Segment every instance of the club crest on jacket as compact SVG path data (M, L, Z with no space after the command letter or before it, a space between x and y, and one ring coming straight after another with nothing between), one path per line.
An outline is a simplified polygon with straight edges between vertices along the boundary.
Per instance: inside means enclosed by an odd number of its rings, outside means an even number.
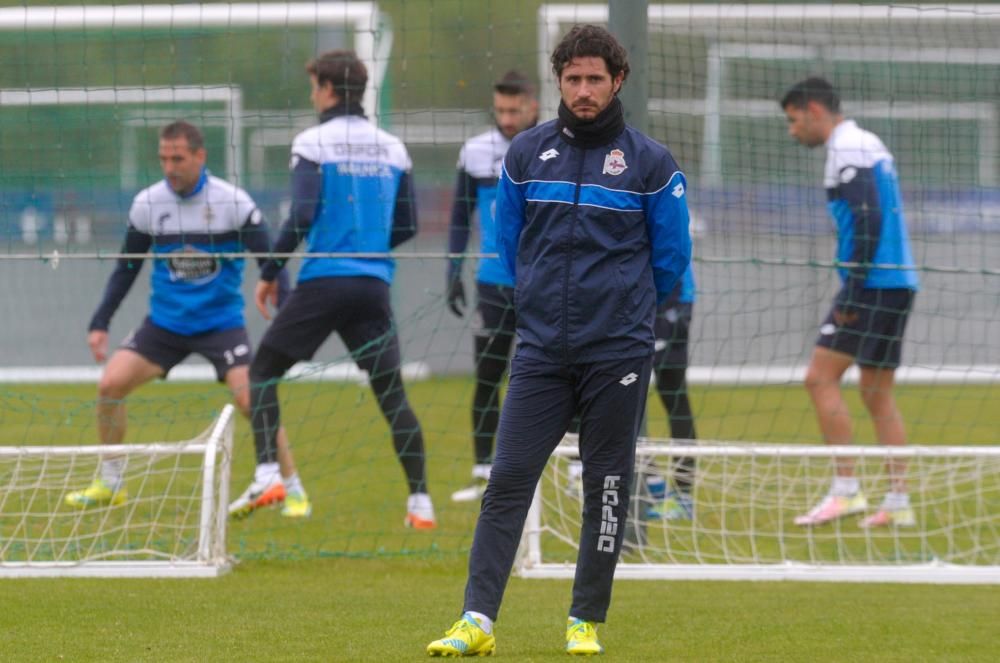
M624 152L619 149L613 149L605 158L603 170L603 174L619 175L627 169L627 165L624 158Z

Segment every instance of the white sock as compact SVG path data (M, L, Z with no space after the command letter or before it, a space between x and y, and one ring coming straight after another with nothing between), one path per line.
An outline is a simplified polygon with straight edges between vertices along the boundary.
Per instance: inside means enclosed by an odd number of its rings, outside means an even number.
M297 472L288 477L283 477L282 480L287 494L300 494L305 495L305 490Z
M265 485L273 482L275 478L280 478L280 473L279 464L276 462L269 462L256 465L254 482L258 484Z
M888 511L895 511L910 508L909 493L888 492L885 497L882 504L882 508Z
M408 496L407 506L409 511L424 510L429 510L433 511L433 507L431 499L428 493L414 493Z
M479 623L481 629L487 634L491 634L492 632L493 621L482 613L471 611L467 611L465 614L473 618L477 622Z
M830 492L831 495L843 497L849 497L858 493L860 489L859 482L856 477L847 477L835 476L833 480Z
M101 465L101 479L112 491L116 492L121 488L123 471L125 462L125 458L103 459Z
M474 464L472 471L472 478L481 478L487 480L489 479L492 465L488 464Z

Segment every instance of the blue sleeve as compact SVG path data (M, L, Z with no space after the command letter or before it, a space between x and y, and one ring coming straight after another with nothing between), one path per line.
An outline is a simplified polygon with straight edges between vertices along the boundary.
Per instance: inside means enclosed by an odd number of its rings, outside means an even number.
M882 223L882 212L874 170L869 168L855 170L856 174L847 182L843 182L843 175L839 186L840 194L850 207L853 224L853 246L849 261L856 264L848 270L847 280L837 299L838 305L847 306L860 301L860 296L878 248Z
M412 175L405 171L401 176L397 193L397 197L394 209L393 222L390 239L390 248L394 248L414 237L417 233L417 221L416 198Z
M467 247L470 234L470 220L477 201L477 189L471 176L463 169L459 169L457 176L449 230L448 252L453 254L464 253ZM460 275L462 266L462 258L453 258L448 265L448 282L452 281Z
M100 330L105 331L109 328L111 319L132 286L142 267L143 259L121 258L117 261L115 269L110 276L101 301L89 324L88 331ZM132 225L128 225L126 236L120 253L131 254L147 253L152 243L152 237L135 229Z
M508 173L508 164L511 157L509 152L502 168L497 190L496 207L496 243L500 261L512 279L516 278L516 260L519 238L524 224L525 204L524 196L518 185L513 181Z
M689 213L686 200L687 186L686 178L681 172L675 171L666 185L653 194L644 197L644 205L651 246L653 275L657 293L657 300L660 304L668 299L679 279L690 264L692 248L689 227Z
M291 187L292 199L290 215L282 227L273 248L275 253L291 253L308 233L314 220L321 199L322 183L322 176L319 164L300 158L291 172ZM273 281L281 270L287 259L273 258L261 267L261 279L265 281Z

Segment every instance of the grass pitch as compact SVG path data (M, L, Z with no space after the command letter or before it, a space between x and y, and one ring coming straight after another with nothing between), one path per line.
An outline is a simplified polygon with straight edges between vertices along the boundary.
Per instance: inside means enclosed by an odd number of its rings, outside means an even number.
M472 385L465 379L441 379L410 386L411 398L425 428L429 479L442 526L435 532L410 532L401 528L405 490L385 426L367 390L351 385L306 383L282 387L285 416L302 475L315 503L315 516L306 523L287 523L274 511L264 511L230 529L230 549L243 560L228 576L214 580L7 580L0 582L0 660L203 661L341 661L422 660L425 643L440 636L459 614L476 506L450 504L447 495L467 479L471 458L468 409ZM776 583L617 582L609 622L599 630L610 661L836 661L994 660L1000 648L995 626L1000 613L995 587L975 587ZM799 387L755 389L697 388L692 393L700 435L704 438L816 443L819 437L804 393ZM93 443L93 386L12 387L0 391L0 445ZM993 444L1000 419L994 388L902 388L900 401L913 443ZM562 639L570 582L515 579L511 581L497 627L498 655L509 660L563 660ZM129 442L188 438L203 429L226 400L224 389L206 385L155 384L137 393L131 404ZM232 490L241 490L252 468L252 445L245 424L240 423ZM650 434L666 434L661 408L650 406ZM858 439L871 441L871 430L859 415Z

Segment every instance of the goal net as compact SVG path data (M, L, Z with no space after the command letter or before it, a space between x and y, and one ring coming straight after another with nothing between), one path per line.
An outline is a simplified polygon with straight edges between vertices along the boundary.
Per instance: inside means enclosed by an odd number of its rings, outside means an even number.
M295 135L317 123L304 63L325 50L353 48L369 69L364 111L373 122L403 140L412 158L421 232L395 252L397 270L391 293L408 399L421 425L438 528L419 531L402 527L409 490L379 405L341 341L333 334L308 365L295 366L280 384L281 413L312 508L311 518L292 520L269 508L229 525L229 554L244 560L466 554L472 542L479 502L453 502L450 496L470 483L474 448L475 336L481 331L474 304L479 225L474 212L464 268L465 316L454 316L444 299L457 157L465 141L496 126L490 111L494 81L517 68L538 83L541 123L554 118L558 97L548 60L555 43L574 23L606 23L609 3L401 2L331 2L157 3L46 6L24 1L0 9L0 268L8 295L0 299L0 447L95 445L96 382L101 373L85 342L85 331L119 255L131 200L163 177L157 160L158 132L167 122L186 118L204 130L208 170L247 190L274 231L289 210L289 151ZM802 382L803 368L837 287L834 242L821 186L823 158L791 141L777 100L789 85L811 73L833 78L849 114L882 136L897 162L921 290L909 320L896 392L911 444L997 445L1000 411L994 406L1000 369L1000 269L1000 113L995 92L1000 73L1000 12L995 5L650 3L647 60L649 91L649 134L669 146L690 181L697 292L689 346L691 399L698 436L729 443L818 444L822 441ZM127 397L129 445L191 439L231 397L209 364L193 357ZM108 330L115 348L149 314L149 259ZM734 485L719 484L700 499L709 515L730 491L751 490L734 475L735 457L700 457L699 497L719 471ZM236 417L231 492L240 494L254 475L255 452L249 424ZM247 329L255 350L268 325L251 306L258 268L246 256L243 289ZM758 456L738 467L754 482L766 471L791 471L791 458ZM829 455L801 461L817 478L794 493L803 506L819 492ZM673 528L647 522L649 540L684 564ZM647 432L657 440L668 435L667 417L651 392ZM860 445L876 439L853 390L847 390ZM99 455L73 465L72 489L92 476ZM52 513L90 525L100 514L64 513L53 494ZM5 519L0 541L22 564L26 543L9 543ZM129 486L142 485L142 457L129 461ZM31 460L47 472L66 457ZM935 456L924 469L933 473L952 462ZM788 531L808 543L825 533ZM744 532L729 515L721 532ZM994 545L984 530L979 550ZM719 548L738 549L712 534ZM293 281L302 261L289 262ZM126 511L111 509L108 524ZM92 541L98 554L108 538Z
M1000 71L1000 52L994 36L1000 27L1000 8L991 4L925 5L714 3L649 4L647 61L650 135L669 146L690 181L690 204L695 220L694 268L700 296L694 325L701 330L692 346L692 365L705 369L700 379L756 384L765 371L778 383L799 376L791 370L803 363L839 284L833 263L833 238L822 186L824 150L807 150L789 137L786 120L777 102L791 85L811 75L823 75L839 89L844 114L881 137L895 157L912 248L922 286L906 337L905 363L926 381L941 381L940 369L957 367L963 376L993 381L1000 355L976 339L992 336L997 304L991 299L1000 252L1000 112L995 95L984 93ZM554 114L559 94L547 59L559 38L575 23L608 23L607 5L551 3L540 7L538 72L546 111Z
M230 563L226 543L228 498L233 439L233 406L227 404L213 425L195 438L185 442L113 445L0 447L0 482L4 489L0 500L0 577L82 576L103 577L210 577L227 571ZM82 509L69 505L67 496L88 486L99 474L102 459L117 458L124 467L123 488L128 497L123 503Z
M644 438L638 444L636 474L617 577L668 579L775 579L823 581L959 583L1000 583L1000 447L930 447L886 448L714 443L692 446ZM573 578L582 508L575 436L569 436L552 457L537 488L523 535L517 566L518 574L531 578ZM817 528L794 525L794 517L806 513L828 490L834 457L854 457L863 493L879 497L889 485L884 466L888 456L908 461L908 483L917 524L911 528L865 529L858 525L865 512ZM696 460L692 519L660 519L661 505L646 488L655 479L672 482L676 460L687 456Z

